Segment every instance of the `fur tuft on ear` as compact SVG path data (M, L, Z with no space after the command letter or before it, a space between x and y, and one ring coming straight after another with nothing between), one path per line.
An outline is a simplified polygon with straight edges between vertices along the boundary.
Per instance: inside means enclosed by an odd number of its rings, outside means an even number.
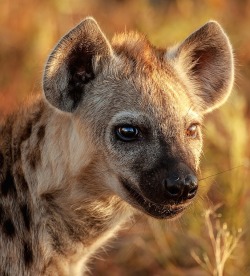
M167 57L172 60L174 65L181 75L183 75L188 87L191 97L193 97L197 104L198 108L202 113L207 113L218 107L224 103L230 94L233 85L234 77L234 65L232 48L228 38L218 23L214 21L210 21L202 27L192 34L177 47L171 50L167 53Z
M108 41L93 18L89 17L84 20L61 39L50 55L45 68L43 82L43 88L46 99L54 106L59 109L66 112L73 112L77 107L84 94L86 84L94 79L100 68L97 69L94 63L98 60L100 65L101 60L112 56L112 49Z

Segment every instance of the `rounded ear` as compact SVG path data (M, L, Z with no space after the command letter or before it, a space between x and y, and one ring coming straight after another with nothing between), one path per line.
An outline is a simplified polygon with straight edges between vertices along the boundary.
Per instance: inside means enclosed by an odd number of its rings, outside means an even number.
M108 41L93 18L87 18L83 21L62 38L54 49L49 57L45 68L43 80L43 89L46 99L54 106L63 111L72 112L76 109L84 94L86 84L92 81L101 69L101 61L104 61L112 56L112 48Z
M192 34L177 47L169 52L166 56L170 59L173 59L174 65L177 69L184 77L188 86L192 98L197 102L193 102L201 112L205 113L209 112L223 104L227 99L232 89L234 78L234 65L232 48L228 38L219 24L214 21L210 21L202 27Z

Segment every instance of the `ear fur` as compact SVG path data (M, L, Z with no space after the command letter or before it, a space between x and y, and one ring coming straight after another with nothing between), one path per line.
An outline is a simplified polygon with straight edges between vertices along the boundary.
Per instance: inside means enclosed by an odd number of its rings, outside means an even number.
M50 55L45 68L43 82L43 88L46 99L54 106L62 111L73 112L77 107L84 94L86 84L94 79L98 71L94 63L98 60L100 66L100 60L106 59L112 56L112 49L108 41L93 18L89 17L84 20L61 39Z
M196 102L201 112L205 113L209 112L223 104L227 100L232 88L234 77L234 66L232 48L228 38L218 23L214 21L210 21L202 27L193 33L176 48L168 53L167 55L170 59L174 59L174 64L179 72L181 73L188 84L189 92Z

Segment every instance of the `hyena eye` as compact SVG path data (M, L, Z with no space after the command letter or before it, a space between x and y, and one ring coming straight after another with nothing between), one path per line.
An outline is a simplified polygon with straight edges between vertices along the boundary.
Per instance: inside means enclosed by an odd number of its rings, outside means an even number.
M127 142L133 141L137 139L138 139L139 135L140 132L138 128L130 125L123 125L125 126L120 126L116 127L115 131L118 139L122 141Z
M198 131L198 125L196 124L192 124L187 128L186 133L186 135L191 138L193 138L193 139L197 137Z

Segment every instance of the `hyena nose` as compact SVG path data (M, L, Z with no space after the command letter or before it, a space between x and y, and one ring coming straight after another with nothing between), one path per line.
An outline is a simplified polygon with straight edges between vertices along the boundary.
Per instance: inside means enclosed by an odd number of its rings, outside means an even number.
M165 196L167 196L167 199L177 200L186 200L191 199L196 195L198 188L198 182L196 177L192 174L189 174L184 177L172 176L168 178L163 180L163 187L165 192Z

